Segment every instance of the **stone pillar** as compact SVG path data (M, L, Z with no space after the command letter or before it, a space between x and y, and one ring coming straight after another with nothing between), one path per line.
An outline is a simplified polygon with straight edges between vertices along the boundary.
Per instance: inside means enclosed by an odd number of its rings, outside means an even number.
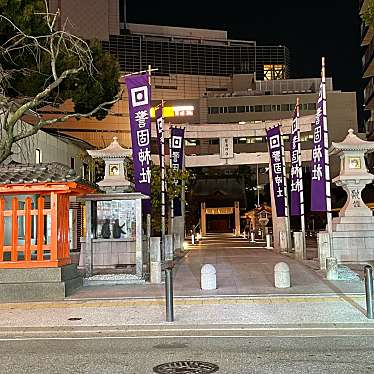
M144 276L143 275L143 240L142 219L142 203L141 199L137 199L135 200L136 210L136 274L140 277Z
M173 236L169 234L170 235L165 235L165 259L166 261L175 259L174 258L173 245Z
M150 282L153 283L160 283L162 282L161 271L161 257L160 242L160 238L158 237L151 237L150 240Z
M206 236L206 204L207 203L203 202L201 204L201 221L200 225L201 229L201 233L203 237Z
M301 232L294 232L294 240L295 254L295 258L298 260L303 260L304 258L304 244L303 233Z
M236 237L240 236L240 214L239 201L235 201L234 205L235 219L235 235Z
M273 236L273 243L274 251L279 252L283 250L288 250L288 244L286 244L286 245L285 249L281 249L280 237L280 233L283 232L287 233L287 222L285 217L277 217L275 202L273 190L272 185L272 177L271 166L269 163L269 180L270 186L271 202L272 214ZM287 235L286 233L286 238L287 242L285 242L288 243Z
M181 235L180 237L179 233L175 233L173 236L174 252L175 253L180 252L182 250Z
M88 200L86 202L85 208L86 212L86 238L84 248L84 264L85 276L88 277L92 276L93 270L93 253L92 234L91 230L92 216L92 201Z
M328 232L320 232L317 234L318 246L318 253L321 271L326 269L326 258L330 257L331 255L331 247L330 236Z
M177 234L178 235L182 238L184 238L184 217L182 216L176 216L174 217L173 228L173 234Z
M333 257L327 257L326 260L326 278L329 280L338 280L338 268L337 259Z
M272 248L271 243L271 236L270 234L266 234L266 247L267 249L271 249Z
M285 231L279 231L279 251L284 252L286 252L288 249L287 232ZM275 243L275 238L274 241Z

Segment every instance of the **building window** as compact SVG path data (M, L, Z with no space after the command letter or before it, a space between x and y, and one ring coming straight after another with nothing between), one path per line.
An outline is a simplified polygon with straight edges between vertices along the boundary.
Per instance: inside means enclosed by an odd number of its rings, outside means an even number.
M255 105L254 107L254 111L257 112L263 112L263 106L261 105Z
M277 105L272 105L272 111L281 111L281 105L279 104L275 104Z
M40 149L38 148L36 149L35 150L35 163L38 164L42 163L42 153Z
M264 112L271 112L271 107L273 106L269 105L264 105Z
M196 139L185 139L185 145L188 146L196 146L200 145L200 140Z
M218 107L209 107L208 109L208 113L211 114L217 114L219 113L219 109L221 108Z
M237 106L237 112L240 113L244 113L246 111L246 107L244 106Z
M316 103L308 103L307 106L308 110L314 110L315 112L316 108Z
M265 64L264 67L264 80L286 79L285 69L285 65L283 64Z
M70 167L71 169L75 169L75 158L73 157L71 157L70 162Z
M236 106L229 106L228 108L228 112L231 113L236 113Z
M208 142L210 145L214 145L219 144L219 139L217 138L215 139L209 139Z
M281 104L281 111L290 111L290 105L288 104Z

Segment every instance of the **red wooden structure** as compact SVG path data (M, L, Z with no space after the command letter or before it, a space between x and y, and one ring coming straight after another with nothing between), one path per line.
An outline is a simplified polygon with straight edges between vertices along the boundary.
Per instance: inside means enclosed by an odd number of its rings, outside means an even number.
M86 184L73 181L62 182L10 183L0 184L0 268L23 268L58 267L71 263L69 248L69 196L93 193L94 189ZM6 200L8 204L11 199L11 209L6 209ZM22 233L21 238L19 232L21 225ZM10 237L10 241L5 241L6 237Z

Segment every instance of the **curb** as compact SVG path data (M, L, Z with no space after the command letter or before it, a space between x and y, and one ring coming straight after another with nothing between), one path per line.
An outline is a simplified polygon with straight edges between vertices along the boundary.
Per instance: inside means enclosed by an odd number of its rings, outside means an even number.
M317 295L300 294L296 295L272 295L250 296L239 296L229 295L224 297L220 296L200 297L202 296L192 297L174 297L174 305L204 305L227 304L271 304L294 303L311 303L334 302L348 302L354 300L360 301L365 299L365 294L331 294ZM60 301L16 303L4 303L0 304L0 310L34 310L43 309L72 308L103 308L118 307L131 308L138 307L161 306L165 306L165 298L129 298L107 299L72 299Z

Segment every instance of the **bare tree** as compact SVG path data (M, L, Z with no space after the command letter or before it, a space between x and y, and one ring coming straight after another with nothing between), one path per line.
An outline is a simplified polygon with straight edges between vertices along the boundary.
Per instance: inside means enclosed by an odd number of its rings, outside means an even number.
M96 72L92 52L87 42L80 38L67 32L63 26L61 30L56 30L56 23L59 13L50 13L46 4L46 12L41 15L46 23L48 32L44 35L33 36L26 33L10 19L4 15L0 15L0 22L6 22L14 29L14 33L0 46L0 124L1 128L0 149L0 163L7 159L12 153L13 144L38 132L44 126L59 122L63 122L71 118L89 117L95 115L98 111L107 110L119 99L122 92L118 93L112 100L101 103L87 113L68 113L51 118L43 117L42 108L55 105L62 102L60 93L63 89L64 85L83 72L92 79ZM36 70L43 73L44 82L40 90L32 96L9 94L14 76L23 76L26 80ZM27 66L20 65L19 61L22 61L22 56L26 56L33 61L32 66L33 71ZM33 117L30 126L19 126L20 122L27 117ZM69 63L61 65L61 58ZM47 74L45 69L47 64Z

